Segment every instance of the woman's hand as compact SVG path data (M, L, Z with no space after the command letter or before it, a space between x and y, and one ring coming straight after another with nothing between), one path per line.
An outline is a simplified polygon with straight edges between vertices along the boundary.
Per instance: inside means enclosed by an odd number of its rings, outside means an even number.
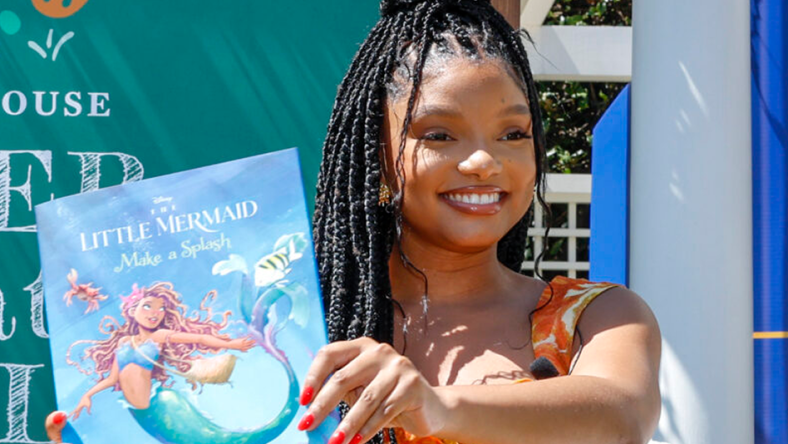
M67 416L66 412L57 411L49 414L45 421L45 425L47 436L53 443L58 444L62 443L62 431L66 424Z
M240 338L231 340L227 343L226 348L235 350L239 350L245 352L253 348L256 344L254 340L248 337Z
M87 413L91 415L92 402L90 396L83 396L79 403L70 416L75 420L79 417L82 410L86 409Z
M446 404L418 371L410 360L402 356L388 344L379 343L369 338L360 338L355 340L332 343L322 348L316 356L304 381L304 389L301 395L301 405L311 404L298 426L300 430L313 430L343 399L352 406L328 444L359 444L371 438L384 427L401 427L418 436L433 435L443 427L448 409Z

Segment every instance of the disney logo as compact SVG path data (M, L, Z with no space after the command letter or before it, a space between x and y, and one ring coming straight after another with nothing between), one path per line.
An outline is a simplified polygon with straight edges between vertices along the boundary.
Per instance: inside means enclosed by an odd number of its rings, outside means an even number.
M161 196L153 198L153 202L154 204L169 203L172 201L172 197L166 197Z

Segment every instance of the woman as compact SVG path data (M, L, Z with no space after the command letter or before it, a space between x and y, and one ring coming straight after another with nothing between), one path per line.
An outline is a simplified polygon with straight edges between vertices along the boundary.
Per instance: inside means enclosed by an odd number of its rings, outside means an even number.
M329 126L318 185L314 227L314 236L331 344L320 351L305 380L301 400L308 408L298 427L312 431L339 402L346 401L345 415L329 444L372 442L553 443L645 443L654 431L660 408L657 374L661 341L656 321L645 303L634 293L619 286L558 278L550 284L519 274L534 200L544 207L545 142L533 78L521 40L487 0L383 0L380 19L360 49L340 87ZM49 430L57 429L50 416Z

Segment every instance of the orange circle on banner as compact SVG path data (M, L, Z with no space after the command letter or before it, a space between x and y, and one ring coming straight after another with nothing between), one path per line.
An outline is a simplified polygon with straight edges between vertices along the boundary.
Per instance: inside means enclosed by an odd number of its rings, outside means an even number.
M53 18L63 18L71 16L82 8L89 0L72 0L68 7L64 7L63 4L64 0L32 0L34 7L41 13L46 16Z

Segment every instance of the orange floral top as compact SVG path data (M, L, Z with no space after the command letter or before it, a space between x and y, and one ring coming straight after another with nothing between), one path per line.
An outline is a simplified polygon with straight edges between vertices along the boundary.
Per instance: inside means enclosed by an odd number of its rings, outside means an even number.
M532 320L532 341L536 358L545 357L552 363L561 375L569 374L573 358L572 351L576 326L583 311L600 293L619 285L606 282L591 282L587 280L556 276L542 293ZM433 437L417 437L402 429L396 428L395 433L398 444L460 444L454 441L444 440ZM525 378L514 383L526 382L531 379ZM387 433L383 442L390 444Z

